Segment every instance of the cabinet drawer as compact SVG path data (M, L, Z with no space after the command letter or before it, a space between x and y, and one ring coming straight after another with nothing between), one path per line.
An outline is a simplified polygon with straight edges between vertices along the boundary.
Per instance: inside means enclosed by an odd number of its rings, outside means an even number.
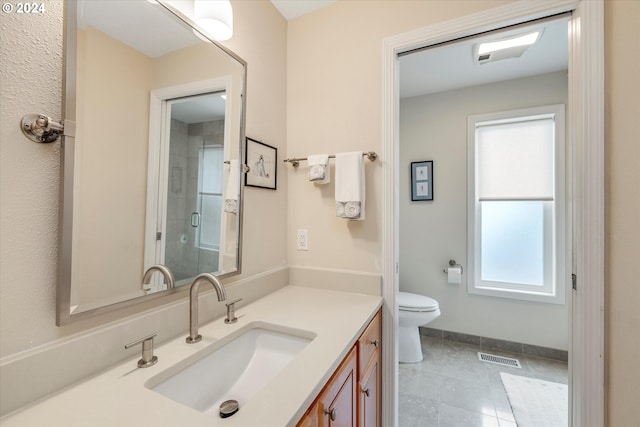
M381 312L379 311L365 330L358 341L358 361L359 377L361 377L375 351L379 348L382 342L381 337Z

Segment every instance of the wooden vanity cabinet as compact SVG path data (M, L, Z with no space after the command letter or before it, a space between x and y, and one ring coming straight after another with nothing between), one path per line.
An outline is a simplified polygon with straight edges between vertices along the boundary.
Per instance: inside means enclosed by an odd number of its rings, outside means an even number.
M323 389L314 403L297 425L297 427L380 427L381 388L381 316L379 311Z
M358 341L357 345L358 349L358 427L381 427L381 365L381 315L379 311L378 313L372 320Z

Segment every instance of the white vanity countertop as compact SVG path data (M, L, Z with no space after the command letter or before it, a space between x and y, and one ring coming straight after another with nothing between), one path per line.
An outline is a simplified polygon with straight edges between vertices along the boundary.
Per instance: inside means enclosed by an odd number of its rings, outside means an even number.
M237 324L225 324L222 318L201 326L199 331L203 338L200 343L190 345L185 343L185 335L156 347L154 354L158 356L158 364L142 370L135 365L139 356L53 396L46 400L3 419L0 423L3 427L58 426L72 427L175 426L275 427L294 426L305 412L382 304L382 297L302 287L288 286L250 304L236 308ZM281 372L234 415L226 419L204 414L174 401L144 386L146 381L178 362L253 322L264 322L275 325L312 332L316 336ZM87 349L87 358L91 353L91 349Z

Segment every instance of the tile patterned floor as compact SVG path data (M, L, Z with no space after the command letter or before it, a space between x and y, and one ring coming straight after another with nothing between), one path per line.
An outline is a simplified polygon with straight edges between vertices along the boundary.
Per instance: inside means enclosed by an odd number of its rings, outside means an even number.
M415 364L399 364L399 427L517 427L500 378L500 372L504 372L567 384L567 363L510 353L441 339L421 336L424 360ZM519 359L522 368L512 368L479 361L477 355L478 351Z

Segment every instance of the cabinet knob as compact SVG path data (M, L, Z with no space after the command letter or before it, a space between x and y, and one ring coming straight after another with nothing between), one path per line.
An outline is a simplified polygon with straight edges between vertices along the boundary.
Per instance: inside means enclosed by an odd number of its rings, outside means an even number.
M372 343L370 344L374 345L375 348L378 348L380 344L380 341L377 339L370 342Z
M369 397L370 395L370 389L368 388L361 391L363 392L361 393L365 394L366 397Z
M329 407L329 409L325 409L324 412L325 414L330 416L331 421L335 421L337 417L337 408L330 409Z

